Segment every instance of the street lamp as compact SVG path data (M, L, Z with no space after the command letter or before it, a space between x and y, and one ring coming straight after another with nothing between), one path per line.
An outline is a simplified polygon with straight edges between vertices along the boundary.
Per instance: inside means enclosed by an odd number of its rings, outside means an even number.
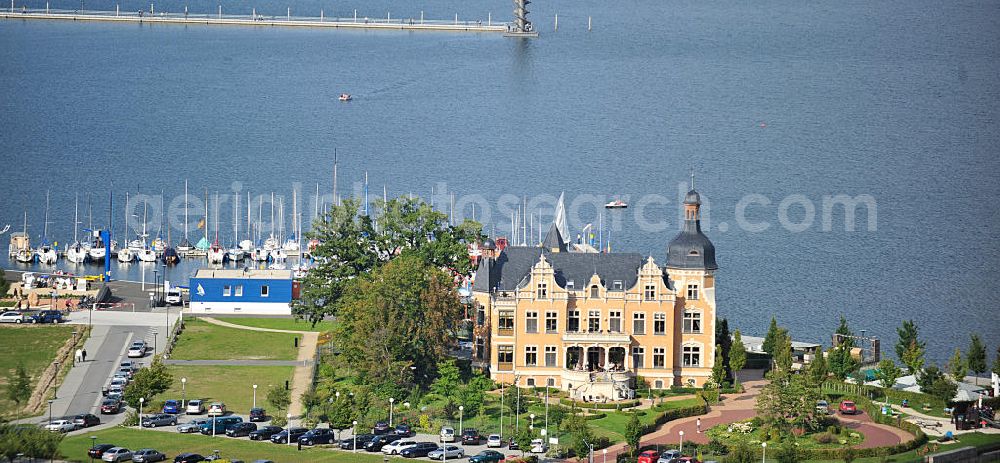
M766 462L766 449L767 445L766 441L761 443L762 447L762 463Z
M352 434L353 438L352 453L356 453L357 436L356 431L356 427L358 423L355 419L352 423Z
M185 409L185 413L186 411L186 384L187 380L186 376L181 378L182 386L182 405Z
M286 414L287 433L287 437L288 445L291 446L291 435L290 431L292 427L291 426L291 421L292 415L289 413Z
M58 393L58 384L59 374L60 362L58 361L54 361L55 369L55 373L56 371L54 382L55 380L55 384L53 392L53 399L58 399L57 395Z
M253 387L253 408L256 408L256 393L258 386L257 384L253 384L252 389Z
M533 431L533 421L535 417L535 414L533 413L529 415L530 420L529 429L532 429Z
M603 463L606 463L607 461L607 455L608 451L606 448L602 450L603 456Z
M682 453L683 451L683 440L684 432L685 431L681 430L679 432L679 452Z
M156 355L157 349L157 341L158 331L154 330L153 329L152 334L154 337L154 356Z
M393 404L395 399L391 397L389 399L390 408L389 421L389 428L393 427Z
M144 397L140 397L139 400L138 425L141 430L141 420L143 405L145 400ZM213 437L214 435L214 421L213 419Z
M504 384L501 380L500 384L501 388L501 395L500 393L501 401L499 424L500 429L499 434L502 442L503 422L504 400Z
M92 445L91 449L95 449L96 448L96 444L97 436L90 436L90 438L92 441ZM91 456L90 459L91 462L93 462L93 456Z
M150 308L154 308L157 304L157 295L159 286L158 277L159 270L154 266L153 270L154 276L154 289L151 295L151 304Z
M459 407L460 415L460 424L459 435L461 436L463 432L463 427L464 409L464 405L460 405Z
M49 420L48 424L51 424L52 420L52 405L54 401L55 400L50 399L48 400L49 410Z

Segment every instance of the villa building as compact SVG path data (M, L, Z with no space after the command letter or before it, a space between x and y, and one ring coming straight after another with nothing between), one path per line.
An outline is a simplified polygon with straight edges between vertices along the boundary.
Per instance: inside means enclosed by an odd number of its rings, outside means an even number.
M717 268L714 246L700 228L700 195L692 189L684 200L685 223L680 233L668 244L665 265L661 267L652 256L630 253L579 252L581 246L568 244L555 221L540 247L509 246L486 239L472 290L477 308L473 359L487 369L494 380L523 387L546 385L568 391L574 397L596 400L615 400L632 397L637 375L643 377L653 388L662 389L675 385L702 386L710 377L715 355L715 272Z

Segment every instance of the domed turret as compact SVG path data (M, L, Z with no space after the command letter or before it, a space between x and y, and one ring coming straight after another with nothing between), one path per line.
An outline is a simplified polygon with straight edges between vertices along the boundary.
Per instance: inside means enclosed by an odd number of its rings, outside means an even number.
M692 188L687 194L684 201L685 207L685 221L683 229L669 244L667 248L667 267L683 269L699 269L714 270L718 268L715 257L715 250L714 246L707 236L700 229L700 208L701 202L699 193Z
M698 192L693 189L687 193L685 197L684 204L689 205L700 205L701 203L700 196Z

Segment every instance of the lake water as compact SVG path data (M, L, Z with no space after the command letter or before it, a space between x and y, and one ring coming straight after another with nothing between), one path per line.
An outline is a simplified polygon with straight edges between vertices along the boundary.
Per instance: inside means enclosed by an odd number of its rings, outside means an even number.
M1000 3L980 1L794 2L789 0L620 2L538 0L529 8L542 37L529 42L482 34L0 21L0 158L3 162L0 222L20 231L25 209L35 243L42 235L45 191L51 191L49 238L64 243L72 240L74 194L92 195L95 226L107 224L109 191L115 190L114 224L120 232L125 191L176 197L188 178L193 194L231 192L236 181L244 192L284 195L289 216L294 183L310 200L318 183L329 194L334 147L338 149L341 194L357 191L367 169L372 196L429 193L439 183L461 202L478 193L492 207L486 230L509 235L510 216L497 205L505 194L529 200L547 223L552 210L540 195L608 201L617 197L650 204L643 217L667 222L666 228L638 224L637 207L605 216L612 249L648 253L660 260L678 225L678 195L693 168L711 218L706 228L719 253L719 313L747 333L761 335L773 313L796 339L827 343L841 313L858 329L880 336L890 354L900 320L915 318L929 344L930 359L941 363L975 331L985 336L991 356L1000 342L1000 242L995 238L1000 219L1000 160ZM222 3L224 12L304 15L383 16L474 19L509 19L510 2L485 0L420 2L378 0L355 5L309 0ZM861 208L853 232L845 231L843 213L834 214L828 232L821 223L823 197L870 195L878 207L873 228ZM217 2L157 1L156 11L216 12ZM582 207L571 225L575 233L589 221L598 227L598 208ZM738 205L756 199L744 213L750 222L772 224L759 233L740 226ZM183 281L198 264L190 261L168 271L170 280ZM801 232L780 225L784 199L791 222L807 221ZM139 266L116 266L117 277L140 280ZM222 236L231 236L231 205L221 211ZM116 2L87 0L84 8L114 10ZM52 8L79 8L82 2L52 1ZM148 9L148 3L127 1L122 10ZM342 91L355 95L349 104L335 101ZM17 4L44 9L44 2L18 0ZM306 223L315 208L304 205ZM807 203L816 208L809 222Z

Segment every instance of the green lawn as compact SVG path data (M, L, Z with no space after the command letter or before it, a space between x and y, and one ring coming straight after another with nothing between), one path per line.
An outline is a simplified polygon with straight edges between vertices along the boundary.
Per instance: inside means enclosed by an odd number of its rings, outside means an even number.
M594 428L595 434L599 436L606 436L613 442L624 442L625 439L623 433L626 426L631 417L631 412L616 412L612 410L608 411L598 410L597 413L606 413L605 417L587 422ZM694 398L680 400L663 402L664 410L676 409L695 406L701 403L701 399ZM639 412L646 412L640 416L640 421L644 424L649 424L653 422L659 413L662 413L663 409L659 411L646 409Z
M295 334L250 331L216 325L193 318L186 318L184 322L185 327L169 357L180 360L295 360L297 356L297 349L294 345Z
M942 452L966 446L974 446L978 448L990 446L995 446L1000 445L1000 435L996 434L984 434L976 432L963 435L960 435L957 443L943 444L936 443L935 437L928 445L936 452ZM899 463L921 462L924 458L917 454L917 450L927 447L923 446L915 450L890 456L887 461ZM877 463L881 461L881 457L869 457L853 460L857 463ZM810 463L829 463L840 462L843 460L809 460Z
M16 413L14 403L8 399L6 392L8 383L15 371L19 362L23 362L28 373L32 378L32 388L43 370L52 363L58 349L71 337L75 327L68 325L21 325L5 324L0 326L0 358L0 390L5 391L0 397L0 417L13 417Z
M173 384L171 389L154 399L151 404L154 409L162 406L162 402L168 399L182 400L182 387L181 378L186 377L186 400L201 399L211 402L220 401L225 403L229 411L247 414L252 406L253 396L252 384L258 384L257 397L258 406L270 408L266 403L267 390L273 385L283 386L286 380L290 381L295 367L273 366L188 366L168 365L168 369L173 376Z
M336 450L316 448L305 448L301 451L297 451L295 446L278 445L267 442L254 442L243 439L238 440L224 437L213 437L194 434L179 434L170 432L119 428L118 427L66 438L60 445L60 451L64 458L70 461L81 462L89 461L87 450L91 445L90 435L97 436L97 444L110 443L134 450L140 448L154 448L166 454L169 462L179 453L192 452L210 456L214 450L219 450L221 457L249 461L260 459L269 459L279 463L311 463L315 462L336 463L374 463L383 461L382 454L374 455L366 452L352 453Z
M226 317L218 319L229 323L253 327L295 331L302 331L321 332L333 330L333 321L325 321L318 323L313 328L310 322L303 320L299 320L292 318L233 318Z

